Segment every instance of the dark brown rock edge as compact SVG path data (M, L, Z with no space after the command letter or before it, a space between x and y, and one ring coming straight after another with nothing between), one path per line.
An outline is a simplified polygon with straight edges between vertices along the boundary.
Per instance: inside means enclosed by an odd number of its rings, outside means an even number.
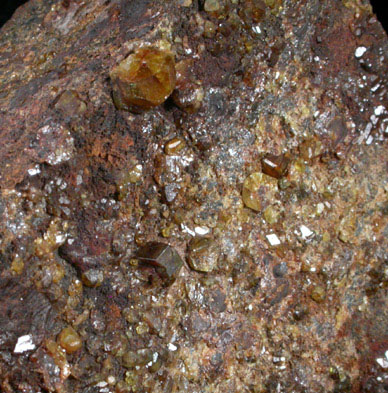
M170 1L126 0L31 0L0 30L0 392L164 392L387 392L388 340L387 276L388 260L387 37L365 0ZM117 110L112 101L109 71L140 45L155 45L175 52L176 63L190 64L189 81L179 80L179 91L162 105L140 115ZM253 173L261 173L263 157L287 155L288 169L268 193L259 195L264 210L257 212L244 206L241 194L244 180ZM152 241L171 245L185 262L174 282L168 286L151 265L139 263L134 257L141 247ZM205 236L212 250L200 249L201 271L193 271L187 263L192 237ZM165 154L165 144L175 137L185 142L176 154ZM71 351L65 352L59 345L66 340Z

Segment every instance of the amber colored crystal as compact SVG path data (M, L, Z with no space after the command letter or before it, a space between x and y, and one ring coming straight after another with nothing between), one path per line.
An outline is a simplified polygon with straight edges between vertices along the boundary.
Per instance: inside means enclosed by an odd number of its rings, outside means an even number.
M176 81L174 56L171 52L153 47L144 47L139 49L125 59L112 70L110 74L113 86L113 98L116 108L138 112L149 109L163 103L173 91Z
M277 181L271 177L261 173L257 172L247 177L243 183L242 196L243 201L246 207L259 212L264 210L268 205L272 204L275 199L275 195L278 190Z
M283 155L275 156L277 155L268 154L263 158L261 162L262 166L262 172L265 174L278 179L286 175L288 167L289 160Z
M61 347L65 349L66 352L70 354L75 352L81 348L82 346L82 342L80 337L76 331L70 326L64 328L61 332L58 337L58 342Z

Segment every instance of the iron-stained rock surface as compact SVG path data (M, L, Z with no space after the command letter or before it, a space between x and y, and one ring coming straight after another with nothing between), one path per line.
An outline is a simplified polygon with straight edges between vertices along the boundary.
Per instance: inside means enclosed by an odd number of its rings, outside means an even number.
M298 393L351 392L382 393L388 390L388 148L388 39L366 0L30 0L0 31L0 391L5 393L72 392L235 393L293 392ZM113 101L115 68L142 47L171 54L171 84L159 106L153 96L153 83L159 82L159 62L147 58L148 71L140 66L129 87L145 89L151 104L137 113L117 109ZM169 253L147 256L149 244L161 244ZM160 267L175 278L166 282Z

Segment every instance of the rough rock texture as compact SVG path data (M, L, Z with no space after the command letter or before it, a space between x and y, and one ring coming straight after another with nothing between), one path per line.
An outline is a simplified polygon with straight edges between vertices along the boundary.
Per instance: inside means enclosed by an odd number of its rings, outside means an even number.
M0 391L5 393L218 392L353 392L382 393L388 390L388 240L388 71L388 39L366 0L159 0L31 0L0 30ZM112 99L111 71L140 46L151 46L174 52L177 71L176 91L161 105L138 114L116 109ZM185 262L169 286L152 265L136 260L136 254L150 242L169 244ZM255 201L256 211L243 204L243 185L248 176L272 185L245 190L244 198ZM287 157L287 168L269 169L265 158Z

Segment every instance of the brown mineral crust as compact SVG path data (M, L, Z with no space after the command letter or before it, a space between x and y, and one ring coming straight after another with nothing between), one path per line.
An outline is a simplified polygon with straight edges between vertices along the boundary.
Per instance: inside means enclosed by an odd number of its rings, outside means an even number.
M8 393L49 391L63 393L118 392L214 392L379 393L387 390L388 312L387 301L388 219L388 124L387 37L366 1L246 0L89 1L29 0L0 31L0 391ZM159 48L174 56L178 72L175 90L140 114L116 109L113 100L112 69L141 48ZM136 258L156 243L173 250L179 264L162 261L174 280L154 273L154 267ZM275 164L274 171L267 166L266 158Z

